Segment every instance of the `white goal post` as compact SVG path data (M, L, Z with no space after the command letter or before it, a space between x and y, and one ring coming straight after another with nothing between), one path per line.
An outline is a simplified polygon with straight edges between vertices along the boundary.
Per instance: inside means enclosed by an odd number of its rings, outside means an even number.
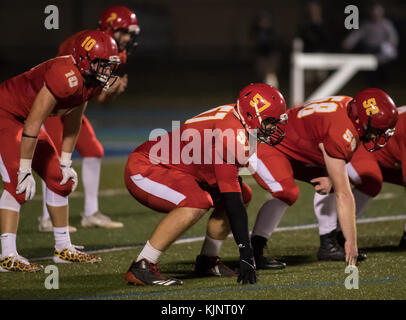
M293 52L291 58L291 74L290 85L291 107L297 106L305 102L334 95L360 70L376 70L378 65L377 58L371 54L340 54L318 53L302 53L303 43L301 39L297 38L293 42ZM306 69L317 70L327 70L338 69L327 79L307 98L305 98L305 83L304 72Z

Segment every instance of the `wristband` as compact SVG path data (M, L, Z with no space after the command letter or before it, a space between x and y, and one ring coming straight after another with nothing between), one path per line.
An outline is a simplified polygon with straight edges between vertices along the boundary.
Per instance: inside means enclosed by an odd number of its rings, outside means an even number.
M71 162L72 153L64 152L62 151L60 159L60 163L66 166L70 166L72 162L72 160Z
M29 169L30 171L32 163L32 159L28 159L20 158L20 170L27 170Z

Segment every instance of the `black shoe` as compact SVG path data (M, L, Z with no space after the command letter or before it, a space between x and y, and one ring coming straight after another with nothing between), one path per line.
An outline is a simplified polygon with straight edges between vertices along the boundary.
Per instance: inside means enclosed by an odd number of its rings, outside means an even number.
M256 269L260 270L276 270L283 269L286 267L286 263L276 260L272 259L268 259L264 256L262 255L258 255L260 256L254 256L256 267Z
M128 284L135 285L158 285L165 286L178 285L182 285L183 281L173 278L168 278L161 275L159 270L157 264L151 263L144 259L137 262L133 262L126 274L125 279Z
M195 268L195 273L202 277L207 276L230 277L238 276L236 273L225 265L222 262L218 256L198 255L196 259Z
M338 243L337 238L336 231L334 230L327 234L320 236L320 247L317 254L318 261L345 261L346 256L345 251Z
M344 248L345 244L345 238L342 231L341 230L337 232L336 231L336 236L338 244L343 248ZM360 250L358 252L359 254L357 260L358 261L363 261L367 258L367 254L364 252Z
M406 231L404 231L404 232L401 239L399 244L399 248L406 249Z

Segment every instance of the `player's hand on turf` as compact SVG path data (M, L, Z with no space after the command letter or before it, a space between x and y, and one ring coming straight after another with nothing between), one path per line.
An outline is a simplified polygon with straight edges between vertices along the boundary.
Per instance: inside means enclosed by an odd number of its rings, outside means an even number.
M253 257L249 257L247 258L240 258L240 266L239 275L237 281L239 284L242 280L242 284L248 284L248 283L252 284L256 283L257 279L256 278L256 271L255 261Z
M357 262L358 254L358 250L356 242L355 244L354 244L346 240L345 245L346 259L347 265L351 266L355 266Z
M34 179L32 173L31 169L26 168L28 169L20 169L18 172L18 182L16 190L16 194L20 194L25 192L25 200L31 200L34 198L36 190L36 184Z
M71 167L72 161L69 161L63 162L61 160L60 167L62 171L63 178L60 183L62 185L66 184L71 178L73 182L72 191L73 192L74 192L77 186L78 182L78 177L76 171Z
M318 177L320 178L315 178L309 181L314 185L316 192L322 195L326 195L326 194L330 193L332 187L332 183L329 177Z

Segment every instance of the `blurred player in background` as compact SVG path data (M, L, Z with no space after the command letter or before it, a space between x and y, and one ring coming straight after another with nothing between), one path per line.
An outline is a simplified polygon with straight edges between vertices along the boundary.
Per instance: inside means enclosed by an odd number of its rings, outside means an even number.
M74 44L73 55L62 56L48 60L26 72L3 82L0 87L0 167L4 188L0 201L1 243L0 271L15 271L32 272L41 270L43 266L30 262L18 254L16 246L16 237L21 206L26 201L34 198L36 185L32 172L33 168L45 182L47 187L47 206L51 216L55 241L55 249L53 259L54 263L85 262L99 262L101 258L78 251L78 247L71 244L68 223L69 214L68 195L76 188L78 181L77 174L71 166L71 158L80 129L82 116L88 100L114 81L114 73L120 62L116 42L106 33L99 31L89 31L82 34ZM63 122L61 153L58 153L49 135L41 127L47 117L60 115Z
M402 186L406 186L406 106L398 108L399 116L394 136L388 142L386 147L372 153L368 153L360 147L355 154L351 162L347 164L347 172L355 186L353 191L356 201L356 217L360 217L369 203L381 190L382 182L392 183ZM319 223L319 233L328 238L328 246L338 248L333 252L323 252L324 248L320 248L319 255L326 260L341 260L342 252L340 249L345 241L342 231L336 232L337 225L336 221L337 217L334 195L331 193L327 195L315 194L314 202L316 215ZM406 249L406 224L399 245L400 248Z
M134 198L147 207L160 212L168 213L158 225L139 255L133 262L125 276L127 282L136 285L177 285L182 284L181 280L165 277L160 274L157 264L162 253L187 230L193 225L212 207L216 208L208 223L208 233L212 238L223 237L223 226L218 224L215 212L223 208L228 217L227 222L231 229L240 252L240 269L237 281L244 283L256 283L255 264L249 238L248 219L244 203L248 203L251 197L250 188L239 180L238 169L246 164L249 156L258 139L269 144L277 144L283 137L283 132L278 127L287 108L283 96L273 87L262 83L250 85L241 90L236 104L225 105L214 108L186 121L180 128L160 137L155 141L148 141L137 148L129 157L125 171L125 180L127 188ZM254 131L258 133L253 140Z
M82 178L85 196L84 210L82 214L81 226L86 227L120 228L124 225L120 222L112 221L111 218L101 213L99 209L98 197L101 166L101 160L104 155L104 150L102 145L96 136L92 126L86 116L83 116L81 129L76 146L76 149L83 158L82 165ZM137 18L134 12L123 6L114 6L104 11L101 15L99 22L99 29L111 35L117 43L121 63L119 73L121 75L113 85L94 97L95 100L101 103L110 101L126 90L128 79L123 67L127 61L127 57L135 48L138 44L136 39L140 32ZM59 153L61 152L62 135L61 134L63 125L60 117L48 118L44 125L45 129L52 139L56 146ZM58 56L70 54L72 53L73 44L77 38L81 36L85 30L72 36L62 43L58 51ZM52 225L44 199L43 206L43 215L39 219L39 231L46 232L52 232ZM46 200L46 188L43 181L43 196ZM70 226L71 233L77 229Z

